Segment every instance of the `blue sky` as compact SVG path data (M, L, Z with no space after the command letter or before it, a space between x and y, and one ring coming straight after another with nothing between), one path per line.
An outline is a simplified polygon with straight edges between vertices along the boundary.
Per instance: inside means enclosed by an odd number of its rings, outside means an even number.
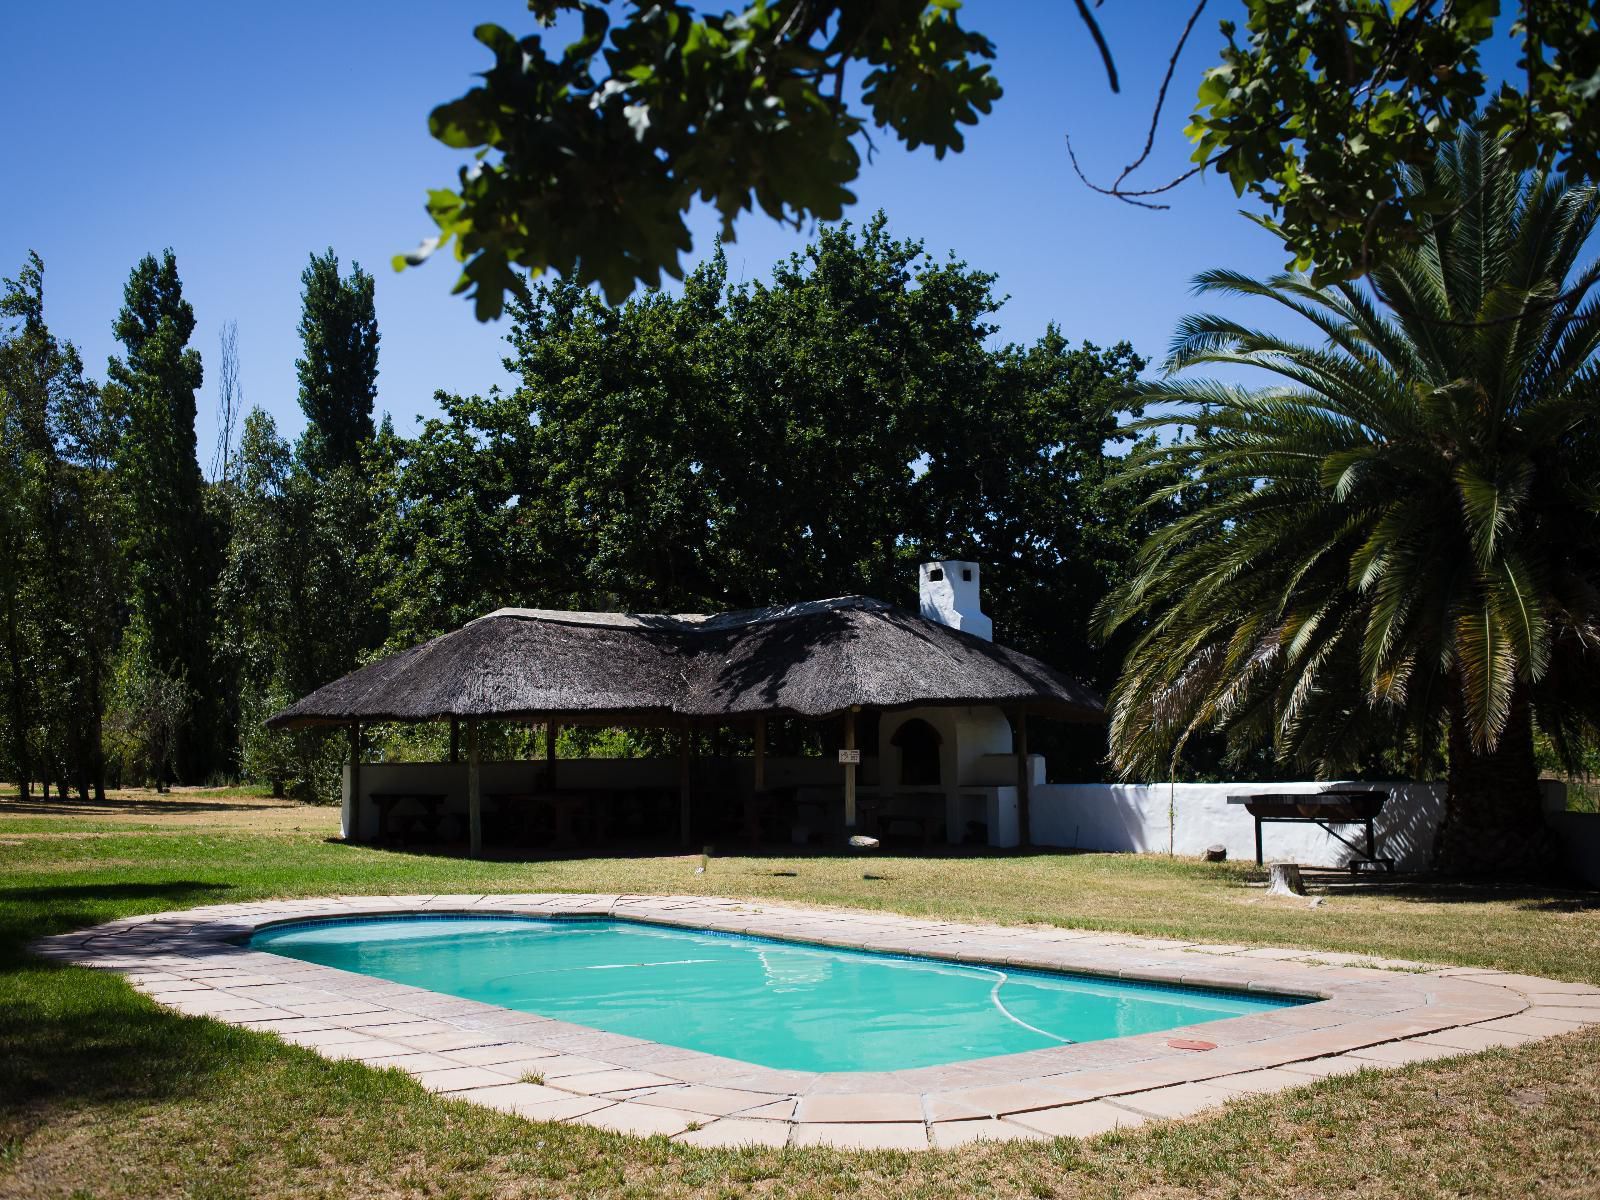
M145 5L83 2L5 6L0 106L12 115L0 201L0 271L12 275L30 247L46 258L46 313L56 332L77 342L96 378L116 348L110 330L128 272L141 254L172 245L199 322L194 342L208 365L199 421L200 459L210 461L219 328L238 321L245 401L268 409L288 434L302 426L295 397L300 275L310 253L330 246L375 274L381 335L379 403L405 432L434 410L434 391L477 392L508 379L501 366L503 326L477 324L465 299L449 295L454 264L442 261L396 275L387 264L430 230L422 205L425 188L450 183L461 156L431 141L425 124L431 106L464 92L489 55L470 38L473 24L491 19L519 32L531 27L523 0L239 4L177 0ZM1063 134L1072 133L1082 163L1100 178L1113 176L1141 145L1159 76L1189 7L1164 0L1112 3L1099 10L1123 75L1123 95L1113 97L1089 39L1064 0L969 0L963 19L995 40L1005 96L989 119L970 132L966 152L944 159L901 151L884 137L858 188L857 218L885 208L894 231L999 275L1002 338L1027 342L1055 320L1072 340L1131 341L1142 354L1158 358L1190 301L1187 281L1208 265L1271 272L1285 257L1275 241L1236 214L1240 205L1223 179L1196 180L1174 193L1171 212L1140 211L1088 191L1071 175ZM1201 71L1214 62L1222 6L1204 16L1181 63L1148 178L1184 167L1189 149L1180 132ZM746 216L728 253L733 276L758 277L806 238L761 216ZM714 222L697 217L695 257L711 252Z

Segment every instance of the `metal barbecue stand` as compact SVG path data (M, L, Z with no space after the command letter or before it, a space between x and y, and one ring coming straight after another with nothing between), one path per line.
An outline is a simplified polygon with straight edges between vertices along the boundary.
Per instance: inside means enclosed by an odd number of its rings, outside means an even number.
M1256 863L1263 865L1263 824L1270 823L1314 823L1357 855L1348 866L1353 875L1364 866L1394 871L1394 858L1377 856L1375 850L1374 820L1390 795L1386 790L1335 790L1316 793L1270 793L1229 795L1228 804L1243 804L1255 820ZM1350 840L1332 826L1353 824L1365 827L1365 849Z

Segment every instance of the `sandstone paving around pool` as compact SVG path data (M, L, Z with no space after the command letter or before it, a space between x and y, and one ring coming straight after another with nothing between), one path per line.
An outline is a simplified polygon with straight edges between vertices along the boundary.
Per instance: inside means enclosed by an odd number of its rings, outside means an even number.
M430 1090L538 1120L573 1121L631 1134L662 1135L696 1146L791 1145L911 1149L957 1146L978 1139L1033 1139L1094 1134L1199 1112L1238 1097L1302 1085L1318 1078L1513 1045L1600 1022L1600 988L1478 968L1445 968L1334 953L1201 944L1050 928L969 925L884 914L705 898L567 894L359 897L220 905L131 918L35 942L35 952L55 960L117 971L165 1007L271 1033L330 1057L405 1070ZM1312 1003L1161 1032L895 1072L823 1073L770 1069L252 950L238 942L263 926L292 919L450 913L604 916L878 951L1177 984L1279 992L1315 998ZM1175 1048L1184 1039L1212 1043L1210 1051Z

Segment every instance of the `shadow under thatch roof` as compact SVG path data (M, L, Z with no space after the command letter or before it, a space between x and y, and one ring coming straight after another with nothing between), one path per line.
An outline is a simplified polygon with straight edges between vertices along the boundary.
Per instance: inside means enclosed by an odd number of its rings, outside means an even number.
M818 718L852 709L940 705L1004 705L1071 721L1103 721L1103 700L1089 688L1035 659L870 598L844 598L711 616L590 613L505 608L333 681L268 719L271 727L456 718L557 719L590 723L646 724L776 714Z

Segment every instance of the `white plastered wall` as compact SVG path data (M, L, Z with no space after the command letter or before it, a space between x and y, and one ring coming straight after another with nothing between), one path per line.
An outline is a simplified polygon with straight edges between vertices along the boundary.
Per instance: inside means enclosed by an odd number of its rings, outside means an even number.
M1199 856L1212 845L1223 845L1230 859L1252 860L1255 852L1255 822L1243 805L1229 805L1227 796L1251 793L1311 793L1331 789L1378 789L1392 792L1374 825L1378 854L1394 858L1401 870L1425 870L1431 865L1436 832L1444 814L1445 786L1442 782L1327 782L1295 781L1262 783L1053 784L1031 789L1032 838L1037 845L1104 851L1124 851ZM1543 780L1544 807L1567 867L1578 879L1600 887L1600 814L1565 812L1566 785L1558 781ZM1264 824L1263 845L1265 860L1290 860L1313 866L1346 866L1354 855L1346 846L1314 824ZM1336 827L1346 837L1360 845L1365 833L1358 825Z
M1444 785L1440 783L1391 783L1291 781L1263 783L1054 784L1035 789L1032 794L1032 833L1038 844L1082 849L1166 853L1195 857L1217 844L1226 848L1229 859L1254 860L1256 823L1242 805L1228 803L1228 796L1252 793L1311 793L1331 789L1389 790L1392 794L1375 825L1378 854L1393 857L1402 869L1423 869L1431 858L1435 832L1443 813ZM1307 865L1343 866L1353 853L1316 824L1268 824L1263 827L1264 858L1291 860ZM1350 840L1361 845L1365 834L1359 825L1336 826Z

